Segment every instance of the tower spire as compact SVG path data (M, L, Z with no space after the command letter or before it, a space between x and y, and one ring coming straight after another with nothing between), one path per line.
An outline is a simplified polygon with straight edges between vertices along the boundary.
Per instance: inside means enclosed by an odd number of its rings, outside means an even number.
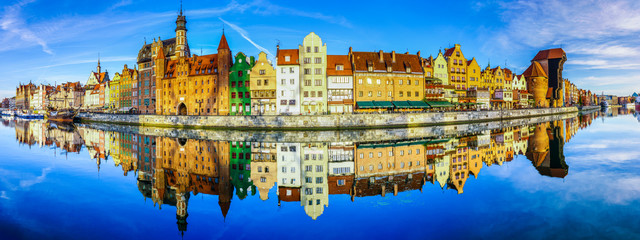
M180 0L180 16L184 15L183 14L182 1L182 0Z

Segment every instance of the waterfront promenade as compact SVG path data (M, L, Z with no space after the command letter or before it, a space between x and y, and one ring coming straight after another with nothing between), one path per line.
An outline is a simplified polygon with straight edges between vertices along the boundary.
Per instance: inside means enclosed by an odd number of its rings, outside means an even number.
M129 115L90 113L82 113L78 115L80 122L97 122L117 124L159 127L184 128L231 129L247 130L251 129L310 130L349 129L398 128L478 122L524 118L578 112L577 107L564 107L560 108L547 108L486 111L429 112L417 113L348 114L340 115L308 115L286 116L173 116L151 115Z

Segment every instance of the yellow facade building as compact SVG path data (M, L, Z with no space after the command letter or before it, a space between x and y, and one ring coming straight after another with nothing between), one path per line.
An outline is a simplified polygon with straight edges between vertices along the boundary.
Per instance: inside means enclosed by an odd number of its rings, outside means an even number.
M250 79L251 103L252 108L251 113L253 115L276 115L279 113L276 109L277 102L276 89L277 84L276 81L276 73L274 68L270 61L267 58L267 54L263 52L260 52L258 59L254 66L251 70Z
M467 60L467 83L466 88L469 89L476 89L480 87L481 87L481 69L474 56L471 60Z
M446 50L444 55L447 61L447 64L449 68L449 84L454 86L459 97L466 96L467 82L467 61L462 52L460 44L455 44L453 48L444 49Z
M391 53L377 52L354 52L350 49L349 55L354 67L354 87L356 106L358 110L370 109L373 103L373 108L382 109L394 108L392 102L397 101L421 101L424 97L424 74L419 56L407 53L403 54L398 54L393 51Z

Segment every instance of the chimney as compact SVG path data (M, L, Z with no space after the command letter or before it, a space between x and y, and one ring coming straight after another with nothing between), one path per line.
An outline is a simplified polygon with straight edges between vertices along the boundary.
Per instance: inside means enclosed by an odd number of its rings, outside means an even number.
M421 51L418 51L416 55L420 57L421 53Z
M383 52L381 49L379 52L379 62L383 62Z
M396 62L395 51L392 51L392 62L395 63Z

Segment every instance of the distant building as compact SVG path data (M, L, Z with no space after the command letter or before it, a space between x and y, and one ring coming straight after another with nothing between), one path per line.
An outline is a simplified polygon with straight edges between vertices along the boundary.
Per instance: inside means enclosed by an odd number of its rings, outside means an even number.
M30 100L32 96L36 89L35 85L31 83L24 85L20 84L16 89L16 108L19 109L24 109L22 110L30 109Z

